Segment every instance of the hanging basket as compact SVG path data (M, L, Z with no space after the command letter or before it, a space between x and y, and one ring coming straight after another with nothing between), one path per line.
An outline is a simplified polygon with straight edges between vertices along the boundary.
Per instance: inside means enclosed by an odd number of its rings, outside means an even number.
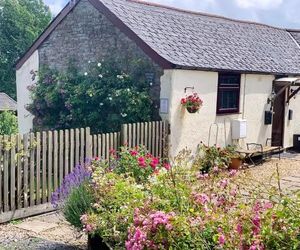
M197 107L188 107L186 108L189 113L195 113L199 111L199 108Z
M186 108L186 110L190 113L194 113L198 112L201 107L202 107L203 103L203 102L200 98L197 93L192 93L194 94L189 95L184 98L181 99L181 105Z

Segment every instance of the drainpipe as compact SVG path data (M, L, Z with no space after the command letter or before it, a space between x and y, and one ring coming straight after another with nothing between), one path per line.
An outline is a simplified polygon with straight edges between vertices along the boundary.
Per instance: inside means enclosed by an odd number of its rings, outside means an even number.
M244 82L244 86L243 101L243 108L242 115L242 119L245 119L245 104L246 90L246 82L247 74L245 74Z

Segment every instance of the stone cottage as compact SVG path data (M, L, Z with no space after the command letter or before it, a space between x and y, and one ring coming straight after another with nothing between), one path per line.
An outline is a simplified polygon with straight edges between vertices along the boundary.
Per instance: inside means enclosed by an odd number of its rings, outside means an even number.
M153 79L153 95L158 107L161 103L160 115L162 119L169 119L171 131L170 139L171 153L175 154L184 147L193 148L201 141L207 144L215 144L223 145L235 142L242 146L247 142L265 143L271 137L273 145L279 145L286 148L293 146L293 135L300 133L300 97L296 96L299 91L300 61L300 31L283 29L263 24L237 20L207 14L188 11L135 0L72 0L60 13L17 63L16 71L17 79L19 125L21 134L27 132L32 128L32 117L24 108L30 101L27 86L33 83L30 72L37 71L44 65L61 70L65 68L69 60L75 61L78 66L84 68L88 60L96 60L112 53L121 58L124 64L132 57L149 63L149 68L146 73ZM181 106L180 99L191 92L197 92L203 101L203 106L198 113L190 114Z

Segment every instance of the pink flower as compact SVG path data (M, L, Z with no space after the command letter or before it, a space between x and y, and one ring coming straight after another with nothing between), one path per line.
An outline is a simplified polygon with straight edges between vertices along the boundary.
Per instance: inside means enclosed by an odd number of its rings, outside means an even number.
M91 233L94 229L92 225L88 224L87 226L86 224L84 231L87 233Z
M229 182L227 179L224 179L220 181L218 185L223 188L226 188L228 186Z
M194 192L193 197L196 203L203 205L209 202L209 198L208 195L204 194L205 193L199 194L200 193L195 193Z
M150 161L150 165L153 169L157 169L156 168L159 163L159 159L157 158L152 158L151 163Z
M237 190L235 188L230 191L230 195L234 197L237 195Z
M138 163L140 167L145 168L147 165L145 159L146 158L141 157L139 158L138 159Z
M171 169L171 165L168 163L164 163L164 168L169 171Z
M237 172L237 170L232 170L229 172L229 176L232 177L236 176Z
M137 156L138 152L135 150L131 150L130 152L131 156Z
M242 225L239 223L238 222L236 229L237 232L240 236L242 234L243 230Z
M222 234L221 234L218 239L219 245L224 245L226 241L225 240L225 236Z
M220 172L219 171L219 167L218 166L214 166L213 168L213 172L216 173Z
M80 219L80 220L82 224L86 224L88 220L88 218L87 214L85 214L81 216Z
M110 155L113 156L116 154L116 150L114 149L110 149L109 152Z
M196 178L200 180L201 179L206 179L210 176L207 174L205 174L197 173Z
M255 215L253 219L252 217L252 220L251 220L253 224L253 228L252 229L253 235L258 235L260 232L261 223L260 225L261 221L261 220L259 216L260 215Z
M265 202L264 207L264 209L267 209L265 210L273 208L273 206L272 202L268 201L269 202Z

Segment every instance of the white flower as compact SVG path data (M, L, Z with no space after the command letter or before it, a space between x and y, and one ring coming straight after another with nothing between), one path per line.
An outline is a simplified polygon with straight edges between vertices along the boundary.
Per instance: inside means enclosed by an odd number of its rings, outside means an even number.
M121 113L121 115L123 118L127 117L127 114L125 113Z
M83 74L86 76L89 74L86 72Z
M100 106L103 106L105 104L101 103L100 102Z
M111 101L112 101L112 97L107 98Z
M120 79L124 79L124 76L120 75L117 75L117 78Z
M100 67L103 65L100 63L98 63L97 66Z
M97 75L100 77L98 78L103 78L103 75L101 74Z
M127 91L130 92L130 89L128 87Z
M154 85L152 84L154 83L150 82L150 86Z
M91 62L89 59L88 63L90 64Z

